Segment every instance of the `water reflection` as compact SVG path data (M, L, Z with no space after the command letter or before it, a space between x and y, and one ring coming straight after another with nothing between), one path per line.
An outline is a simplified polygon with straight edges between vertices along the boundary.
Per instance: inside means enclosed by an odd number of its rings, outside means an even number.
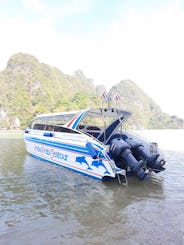
M176 152L165 152L165 155L168 160L168 165L166 169L163 173L154 175L152 179L142 182L135 178L129 178L129 183L128 187L120 185L116 181L110 182L101 182L79 174L69 170L29 156L25 150L24 144L22 139L7 139L5 140L0 140L0 214L0 244L8 244L27 244L28 240L32 244L38 244L38 241L42 241L42 244L132 244L140 244L136 242L141 240L141 244L155 244L155 236L159 237L158 244L182 244L184 231L183 226L184 215L183 200L184 154Z
M137 179L129 178L129 186L127 187L120 185L116 182L103 182L97 181L63 168L41 161L30 156L27 155L24 166L24 175L29 182L29 186L34 193L33 196L37 196L39 202L34 204L37 208L41 207L43 217L52 215L56 218L61 219L66 219L74 216L80 224L87 226L93 226L96 222L96 217L98 217L102 226L109 222L116 222L120 217L119 212L129 204L152 198L164 199L164 195L163 191L162 178L153 178L152 180L141 182Z
M8 176L21 175L23 170L23 165L22 163L24 159L24 157L26 153L23 140L21 138L19 139L11 138L9 139L0 139L0 174L3 174Z

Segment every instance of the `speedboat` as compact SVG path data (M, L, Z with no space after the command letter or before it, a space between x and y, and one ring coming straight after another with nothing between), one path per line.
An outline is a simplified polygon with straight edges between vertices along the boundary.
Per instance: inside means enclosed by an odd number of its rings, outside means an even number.
M70 169L100 180L111 179L117 179L121 184L123 178L127 184L127 176L132 175L141 180L149 178L152 173L158 173L164 170L165 161L163 155L155 142L151 142L125 129L124 126L127 119L131 116L130 112L114 107L108 107L89 109L78 111L65 112L48 114L43 114L36 116L25 130L24 135L24 139L27 151L34 156L50 162Z

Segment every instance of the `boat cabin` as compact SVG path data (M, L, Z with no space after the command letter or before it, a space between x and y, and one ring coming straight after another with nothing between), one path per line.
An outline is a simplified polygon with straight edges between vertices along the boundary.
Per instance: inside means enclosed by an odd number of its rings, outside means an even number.
M129 112L114 108L108 108L91 109L87 110L70 112L65 112L49 114L43 114L36 117L31 123L29 127L34 130L40 130L52 132L57 132L68 133L79 134L83 133L95 138L104 144L108 144L112 139L116 133L116 136L122 132L122 123L132 114Z

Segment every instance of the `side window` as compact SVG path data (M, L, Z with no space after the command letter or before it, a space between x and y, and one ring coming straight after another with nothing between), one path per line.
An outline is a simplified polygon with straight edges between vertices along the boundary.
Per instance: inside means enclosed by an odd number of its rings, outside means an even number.
M48 131L53 131L54 130L54 126L52 125L46 125L46 126L45 130Z
M43 124L34 124L33 129L36 130L45 130L45 125Z

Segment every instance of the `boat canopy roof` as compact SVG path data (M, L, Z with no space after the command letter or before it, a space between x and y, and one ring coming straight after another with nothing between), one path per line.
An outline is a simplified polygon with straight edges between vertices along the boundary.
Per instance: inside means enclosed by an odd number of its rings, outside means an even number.
M111 107L105 107L107 108L103 108L91 109L87 110L87 113L95 116L96 117L117 117L121 116L128 117L132 114L129 112L124 110Z
M101 142L107 144L115 133L121 132L121 125L131 114L130 112L115 108L109 107L105 108L91 109L86 110L66 112L39 115L34 118L30 125L30 129L41 130L71 133L79 133L77 134L83 133L94 137Z
M65 124L67 122L77 114L80 112L78 111L73 111L69 112L63 112L47 114L41 114L35 117L34 120L47 123L51 122L56 124L60 123L58 124Z
M128 118L131 114L130 112L115 108L109 107L105 108L101 108L89 109L78 111L61 112L57 113L46 114L42 114L35 117L34 120L35 121L42 123L47 123L60 125L64 125L67 127L75 129L79 123L84 117L91 118L112 118L116 119L121 118L120 122L121 121Z

